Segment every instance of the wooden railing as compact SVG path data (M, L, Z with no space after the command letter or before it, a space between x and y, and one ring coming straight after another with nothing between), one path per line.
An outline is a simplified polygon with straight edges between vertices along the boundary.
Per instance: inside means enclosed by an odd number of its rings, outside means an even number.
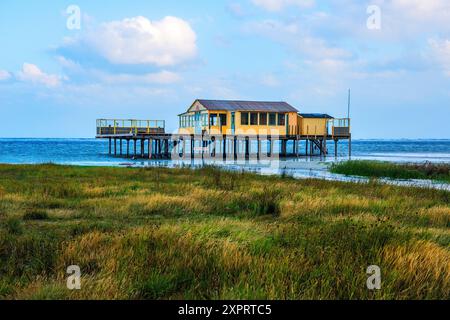
M342 118L338 119L332 119L328 120L328 128L331 128L331 135L334 137L346 137L350 136L350 118Z
M149 134L156 134L165 132L165 120L146 120L124 119L97 119L96 121L97 135L101 136L104 135L126 135Z

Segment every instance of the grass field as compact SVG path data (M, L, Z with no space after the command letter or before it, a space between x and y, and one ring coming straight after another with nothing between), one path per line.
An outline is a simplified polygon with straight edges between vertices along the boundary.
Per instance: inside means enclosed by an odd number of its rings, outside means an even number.
M5 299L409 299L450 299L450 192L383 185L375 183L360 184L261 176L245 173L232 173L209 168L194 171L189 169L101 168L73 167L50 165L28 166L0 165L0 298ZM81 290L67 290L66 285L66 267L79 264L82 273ZM368 291L366 270L369 265L381 266L382 290Z
M330 172L348 175L353 175L369 177L383 177L397 179L424 179L437 180L450 183L450 164L445 163L439 164L438 163L404 164L378 161L356 160L348 161L332 164L330 168Z

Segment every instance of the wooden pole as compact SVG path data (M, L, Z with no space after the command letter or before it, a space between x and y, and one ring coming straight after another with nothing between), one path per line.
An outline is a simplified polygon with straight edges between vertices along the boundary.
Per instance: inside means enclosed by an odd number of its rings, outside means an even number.
M133 139L134 143L134 158L136 158L137 154L137 140L135 139Z
M335 156L337 159L338 151L338 139L335 139Z
M223 160L226 160L227 156L227 137L228 136L224 135L222 137L222 156Z
M113 139L109 138L109 153L111 156L111 148L112 146L111 145L112 141L111 140Z
M351 133L349 136L349 158L351 158L352 152L352 142Z
M152 139L148 139L148 158L151 159L152 157Z
M129 139L126 139L127 143L127 158L129 158Z
M306 139L305 142L305 154L307 157L308 153L308 142L309 144L308 139Z
M237 138L238 137L234 136L233 145L233 154L234 160L237 160Z
M117 150L115 149L117 149L116 142L116 138L114 138L114 153L115 157L117 154Z

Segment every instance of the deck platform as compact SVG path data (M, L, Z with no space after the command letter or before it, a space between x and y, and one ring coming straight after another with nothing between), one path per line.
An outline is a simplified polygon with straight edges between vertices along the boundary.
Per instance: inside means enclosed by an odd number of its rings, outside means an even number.
M245 134L241 135L227 134L199 134L165 133L165 121L147 120L109 120L99 119L97 123L97 139L107 139L109 143L109 154L129 158L162 159L208 157L215 158L220 156L224 159L251 158L259 158L263 155L269 157L329 156L328 143L334 142L334 156L338 156L338 142L344 140L348 140L348 155L351 156L351 133L343 127L331 128L330 132L335 133L321 136L315 135L257 135ZM292 147L289 153L287 149L288 141L292 141ZM305 142L303 153L300 149L301 140Z

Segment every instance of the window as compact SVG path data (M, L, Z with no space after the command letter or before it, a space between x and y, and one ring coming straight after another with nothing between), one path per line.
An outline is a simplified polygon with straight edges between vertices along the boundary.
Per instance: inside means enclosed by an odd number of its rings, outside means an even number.
M210 114L210 125L213 126L218 126L218 119L217 114Z
M222 126L226 126L227 124L227 115L225 114L221 114L219 115L220 117L220 123Z
M260 113L259 116L259 124L262 125L267 125L267 113Z
M280 126L284 126L285 124L285 114L279 113L278 116L278 125Z
M201 116L202 127L203 125L204 127L208 126L208 117L206 113L202 113Z
M273 126L276 125L276 113L269 113L269 125Z
M241 125L248 125L249 123L249 113L247 112L241 112Z
M250 113L250 125L258 125L258 113L252 113L254 112Z

